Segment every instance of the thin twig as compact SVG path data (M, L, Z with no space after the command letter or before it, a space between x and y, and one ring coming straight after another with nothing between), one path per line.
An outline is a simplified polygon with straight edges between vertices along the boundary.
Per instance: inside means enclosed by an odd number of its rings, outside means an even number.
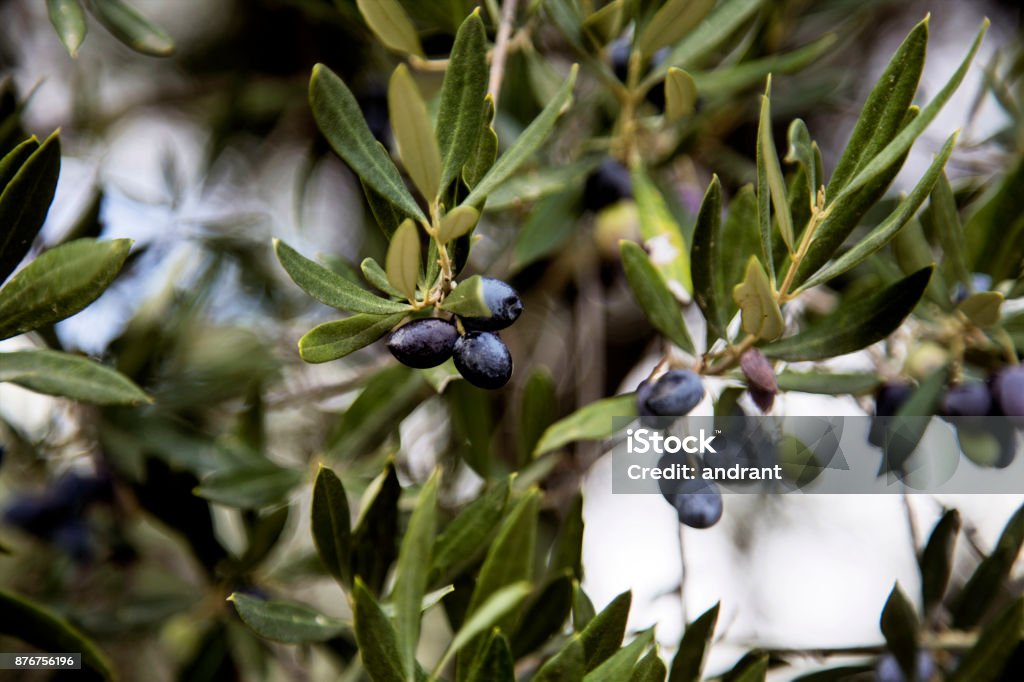
M504 0L502 12L494 47L489 77L488 91L494 101L495 107L497 107L498 98L504 76L506 62L508 54L510 38L518 0Z

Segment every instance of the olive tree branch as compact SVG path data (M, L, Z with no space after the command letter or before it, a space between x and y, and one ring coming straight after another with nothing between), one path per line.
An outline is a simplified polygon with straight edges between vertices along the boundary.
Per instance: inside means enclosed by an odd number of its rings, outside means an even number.
M492 96L496 108L505 70L508 53L512 27L517 7L517 0L504 0L502 7L502 13L497 32L489 76L488 93Z

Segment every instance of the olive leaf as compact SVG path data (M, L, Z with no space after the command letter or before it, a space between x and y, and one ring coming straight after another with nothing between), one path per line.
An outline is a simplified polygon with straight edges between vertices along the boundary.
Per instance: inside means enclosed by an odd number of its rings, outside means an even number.
M960 513L955 508L946 511L934 527L920 556L919 563L922 581L921 587L922 599L926 612L940 605L945 594L953 569L953 555L958 534L961 527Z
M355 285L349 280L303 256L282 241L274 239L274 248L277 258L293 281L308 294L322 303L340 310L376 314L390 314L409 310L410 306L374 295Z
M657 644L637 663L630 678L631 682L665 682L668 671L660 656Z
M816 143L812 139L805 122L798 118L792 121L787 132L788 146L787 153L783 160L788 163L795 164L803 170L807 186L807 191L812 203L814 202L822 180L820 159L821 155Z
M463 624L455 634L435 668L435 677L454 656L474 640L494 626L520 605L531 592L532 586L529 581L521 581L503 587L494 592L491 596L468 616ZM501 631L496 626L495 631Z
M485 176L494 164L497 157L499 142L497 134L493 128L493 124L496 112L493 96L487 95L485 99L484 112L481 122L481 126L475 149L470 155L462 170L462 178L467 187L473 190ZM500 187L507 188L512 182L506 182Z
M564 572L547 581L542 588L534 589L534 596L525 610L512 639L512 650L517 658L524 656L542 646L551 638L561 632L571 612L573 592L573 579L570 573Z
M574 636L561 650L543 664L533 678L533 682L582 682L585 672L585 655L583 645L579 636Z
M289 492L303 480L304 476L303 472L293 469L281 467L264 459L235 466L218 469L203 477L200 485L193 490L194 494L205 499L227 506L250 510L281 504L286 498Z
M0 282L4 281L27 254L46 217L53 199L60 170L61 158L59 134L55 132L40 145L34 138L22 143L6 155L0 165L0 225L4 227L0 237Z
M726 329L731 317L729 309L723 306L719 297L723 290L723 281L726 274L724 267L726 246L723 242L721 215L721 188L717 175L713 175L698 211L691 250L691 262L695 301L705 316L709 329L709 337L712 333L721 338L726 337Z
M950 682L992 682L1003 678L1005 665L1020 644L1020 633L1024 625L1024 598L1018 597L996 617L982 629L974 645L960 660L956 669L949 678Z
M47 7L50 20L71 57L76 57L78 50L84 39L87 29L85 12L79 0L47 0Z
M693 291L689 253L680 228L668 207L663 196L642 168L636 167L630 172L640 225L640 229L645 245L651 252L651 262L661 274L665 282L676 297L684 298Z
M665 115L669 121L677 121L694 113L697 97L697 89L693 77L685 71L671 66L667 71L664 85L665 91Z
M333 149L352 169L369 189L407 216L424 221L425 216L406 187L401 175L386 151L374 137L366 123L358 103L345 83L332 71L321 63L313 68L310 84L309 98L313 114L318 126Z
M572 414L556 422L546 429L534 449L535 457L559 448L569 443L581 440L603 440L615 433L614 417L631 417L636 415L636 399L633 393L598 400L589 403Z
M588 15L583 21L582 28L594 41L601 45L608 43L621 33L625 16L625 0L612 0L612 1Z
M465 317L490 317L493 313L486 303L484 296L484 285L483 278L478 275L474 275L459 283L438 307L446 311Z
M389 283L397 290L401 292L410 302L416 300L416 289L420 274L421 256L421 250L418 225L411 219L406 219L394 233L386 255L385 264L385 269Z
M404 317L403 313L384 315L375 315L360 313L344 319L325 323L315 327L299 339L299 352L304 361L312 363L322 363L343 357L370 344L382 337Z
M498 631L494 630L482 654L474 664L466 682L515 682L515 668L514 659L507 638Z
M991 608L995 600L1004 588L1004 584L1011 574L1014 565L1024 543L1024 507L1020 507L1005 525L993 551L980 562L951 606L954 627L966 630L973 628L981 621Z
M432 551L430 584L434 585L446 583L480 558L487 549L488 542L500 522L508 500L510 487L508 479L504 479L464 508L444 529L437 537Z
M342 483L338 477L331 469L321 465L319 469L314 483L311 510L311 534L317 551L326 568L342 585L351 586L352 579L351 570L351 524L348 500Z
M411 179L423 197L431 202L438 195L441 179L441 155L422 96L408 69L404 64L400 64L393 72L388 85L388 101L389 117L399 154Z
M234 592L228 597L242 621L261 637L274 641L292 644L300 644L326 641L351 631L351 625L343 620L326 616L308 606L292 602L259 599L240 592Z
M888 647L897 660L907 679L918 679L915 672L918 649L918 631L920 626L915 609L897 582L892 589L881 614L880 626Z
M976 326L983 328L997 324L1000 319L1000 309L1004 299L1003 295L998 292L989 291L975 293L967 297L957 306L957 310L964 315Z
M519 136L513 144L493 165L474 187L462 203L476 207L482 207L488 195L512 175L520 165L533 155L548 136L561 113L570 105L579 66L573 65L568 76L553 98L549 101L541 112Z
M488 106L484 102L487 92L488 71L486 56L486 34L478 8L466 18L459 28L452 48L441 89L440 104L435 131L443 161L439 188L444 192L465 167L479 162L481 151L477 145L493 117L493 99ZM478 181L482 174L475 169L469 173L471 179ZM494 149L496 153L496 136L490 131L495 143ZM476 182L468 183L472 187Z
M360 269L367 282L382 292L397 298L402 298L403 294L393 287L388 280L385 271L376 260L371 257L366 257L360 264Z
M593 670L619 650L624 637L632 599L631 591L626 591L617 596L587 624L580 634L584 650L585 668L588 672Z
M759 339L771 340L780 337L785 329L784 320L767 276L758 258L753 256L749 259L743 281L733 288L733 297L741 311L742 327L745 333L752 335Z
M647 24L636 40L636 47L646 56L650 56L663 47L673 44L692 30L703 20L715 4L715 0L667 0Z
M368 26L384 45L393 50L399 52L423 57L423 51L416 31L411 20L398 0L356 0L356 4Z
M363 495L363 500L370 500L364 506L352 534L352 574L357 577L356 583L361 581L370 592L379 593L383 587L391 565L397 556L398 551L396 539L399 535L398 518L398 505L402 490L393 459L389 459L384 470L371 484Z
M437 521L437 489L440 476L439 471L435 471L421 490L402 540L396 567L396 576L391 598L395 607L397 643L402 653L406 679L415 679L416 649L419 640L421 603L426 592Z
M939 176L932 190L928 206L921 216L922 222L931 228L932 232L938 234L942 249L944 262L953 278L966 286L970 285L971 274L967 261L968 252L963 228L957 208L955 196L944 171Z
M932 274L934 267L926 267L871 295L850 303L845 303L835 312L819 322L812 328L762 347L762 351L769 357L790 361L826 359L859 350L886 337L894 331L912 311L922 297Z
M654 67L641 84L641 89L645 90L662 78L669 68L688 68L697 60L713 52L726 41L748 20L757 12L765 0L726 0L719 3L703 20L696 29L688 32L671 50L665 59Z
M682 317L679 303L669 290L660 274L642 248L634 242L621 241L620 248L623 266L630 288L641 307L653 326L668 339L681 348L692 353L694 348Z
M701 680L707 651L713 637L720 610L720 602L716 604L686 626L676 654L672 662L667 682L691 682Z
M518 452L518 463L522 466L529 462L532 458L535 447L544 432L553 422L557 413L557 397L555 383L549 371L545 368L540 366L533 369L524 387L520 406L517 448Z
M809 372L783 371L777 375L776 379L780 391L792 391L826 395L838 395L842 394L861 395L873 392L883 381L874 373L853 373Z
M638 659L642 653L654 640L654 633L653 628L649 628L635 637L630 643L620 649L585 676L583 682L616 682L627 679L630 675Z
M471 206L458 206L441 218L439 238L441 242L446 243L470 233L475 228L480 216L479 211Z
M91 0L89 5L97 19L113 34L124 43L138 52L152 56L168 56L174 53L175 47L173 39L160 27L149 21L131 6L120 0Z
M11 382L33 391L99 405L126 405L151 403L152 399L127 377L88 358L51 350L31 350L0 353L0 382Z
M410 678L405 675L407 663L404 659L403 650L399 647L396 633L391 622L358 574L354 582L353 595L354 629L361 660L366 670L375 682L407 682Z
M707 99L725 99L740 91L764 82L769 76L794 72L804 68L827 53L839 38L834 34L826 34L815 41L789 52L745 61L729 66L722 66L710 71L694 71L692 75L698 91Z
M769 76L761 103L757 139L757 164L758 184L757 189L759 201L763 203L762 195L769 193L782 238L791 255L794 250L794 229L786 192L786 188L772 134L772 125L770 107L771 77Z
M64 319L82 310L100 296L121 270L132 244L130 239L103 241L80 239L60 245L44 252L10 279L0 291L0 339L11 337Z

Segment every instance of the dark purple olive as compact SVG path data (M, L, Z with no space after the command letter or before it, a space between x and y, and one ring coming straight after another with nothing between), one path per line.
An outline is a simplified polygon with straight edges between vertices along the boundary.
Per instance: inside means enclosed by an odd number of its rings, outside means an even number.
M665 497L676 510L678 519L681 524L698 529L705 529L713 526L721 519L723 512L723 501L721 493L715 483L699 478L675 482L674 488L677 492L666 494Z
M894 416L902 405L907 401L914 391L914 386L909 383L900 381L883 383L876 392L875 399L875 415L885 417L890 416Z
M611 159L605 159L598 168L587 177L584 188L583 203L585 209L596 212L621 200L633 198L631 177L628 169L620 163Z
M387 347L394 357L407 366L415 368L428 368L440 365L452 356L454 347L459 337L457 329L452 322L437 318L426 318L411 321L391 333L387 341Z
M506 328L516 321L523 309L523 304L517 292L508 284L498 279L482 277L482 294L485 303L492 313L490 317L459 317L465 329L476 331L496 331Z
M1014 366L1003 369L996 377L992 385L992 394L1000 414L1009 417L1024 417L1024 366Z
M651 415L664 416L682 416L688 414L703 399L704 391L700 376L689 370L671 370L663 375L648 389L643 390L643 403L642 408ZM641 391L637 391L639 400Z
M463 377L473 385L485 389L496 389L505 385L512 375L513 367L511 356L504 342L495 333L474 331L466 334L456 341L453 355L455 366Z
M950 388L943 397L942 406L943 414L954 417L976 417L989 415L992 407L992 398L988 386L980 382L967 382Z

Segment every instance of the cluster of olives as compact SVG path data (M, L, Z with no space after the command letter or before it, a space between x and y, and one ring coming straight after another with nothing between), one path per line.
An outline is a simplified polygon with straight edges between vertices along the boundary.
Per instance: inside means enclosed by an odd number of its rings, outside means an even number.
M518 293L508 284L500 280L483 277L482 281L484 301L493 314L486 317L461 317L451 320L439 318L424 318L411 321L392 332L387 340L387 346L394 357L407 366L422 369L435 367L452 358L459 373L474 386L486 389L496 389L505 385L512 376L513 364L509 350L496 332L511 325L521 314L523 306Z
M641 418L649 421L655 417L679 417L688 414L700 403L704 396L704 387L699 375L689 370L670 370L655 380L644 380L636 390L637 412ZM663 495L676 511L680 523L698 529L709 528L718 522L723 512L722 494L713 482L698 478L689 480L675 481L660 480L659 484ZM663 467L668 466L676 455L665 454L659 464Z
M942 397L941 414L950 417L978 417L989 416L1024 417L1024 366L1011 366L1003 369L988 381L968 381L951 386ZM910 383L896 381L883 384L876 393L876 415L882 417L894 416L913 393L914 388Z

